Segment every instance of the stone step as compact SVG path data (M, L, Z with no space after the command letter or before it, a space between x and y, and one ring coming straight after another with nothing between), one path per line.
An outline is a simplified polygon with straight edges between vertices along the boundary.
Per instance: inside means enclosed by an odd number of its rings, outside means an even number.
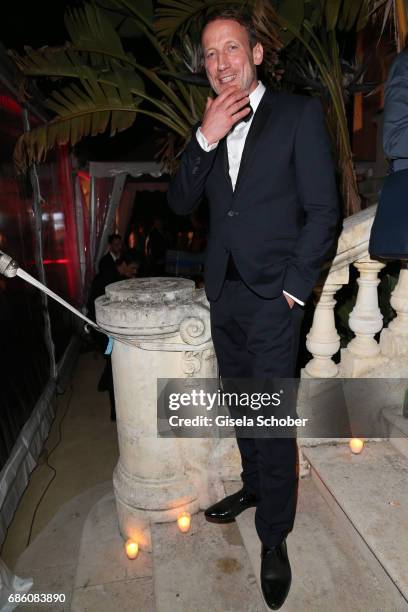
M396 406L394 407L384 409L382 413L385 424L385 436L388 436L390 442L394 448L408 459L408 418L402 417L402 410L401 406Z
M388 600L387 610L408 610L408 548L407 544L408 522L408 461L388 441L368 442L360 455L353 455L346 445L342 444L303 448L303 454L311 466L312 479L336 515L338 528L348 533L353 543L364 557L368 565L382 584Z
M362 612L369 610L376 612L405 610L405 602L399 595L395 596L395 587L384 588L384 581L379 578L356 546L352 538L338 522L335 514L320 494L316 486L311 478L300 479L297 512L294 529L287 539L288 552L291 564L293 577L291 589L287 599L281 609L284 612L298 612L302 610L306 612L343 612L347 610ZM255 509L251 508L240 515L236 520L259 584L261 545L254 526ZM231 494L241 486L236 483L225 483L227 493Z
M252 567L236 524L220 525L208 523L201 512L192 516L191 529L187 534L180 533L175 523L156 524L152 526L152 549L155 605L156 612L265 612L265 607L253 573Z
M114 494L111 490L94 505L88 515L82 532L70 612L119 612L133 612L137 610L145 612L154 612L153 580L151 554L140 551L137 559L129 560L125 553L123 540L119 531L116 506Z

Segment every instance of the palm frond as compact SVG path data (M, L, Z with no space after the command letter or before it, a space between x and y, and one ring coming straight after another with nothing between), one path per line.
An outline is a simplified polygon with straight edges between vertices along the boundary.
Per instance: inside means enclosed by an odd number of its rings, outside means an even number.
M242 0L160 0L156 12L155 30L157 35L160 40L165 41L167 45L171 45L175 36L177 35L181 36L191 27L193 22L206 14L210 9L217 8L231 4L240 4L245 5L249 3ZM196 30L200 31L200 26Z
M67 8L64 19L66 28L70 36L73 46L78 49L89 50L91 62L94 66L100 64L103 59L105 54L109 57L115 55L117 59L127 63L127 56L123 48L121 40L109 18L96 5L85 3L81 8Z
M160 71L156 74L169 78L176 80L180 80L185 83L199 87L204 87L209 88L210 84L205 74L196 74L189 72L180 72L174 73L167 71Z
M138 38L142 34L143 28L149 26L153 29L154 11L152 0L134 0L128 3L118 2L114 0L94 0L94 3L101 8L112 24L119 35L125 38ZM136 9L139 19L138 25L133 18Z
M72 43L67 43L63 46L54 48L46 47L36 50L29 47L25 47L26 56L22 56L13 50L8 52L22 72L26 75L37 77L42 76L49 76L75 78L84 78L84 67L110 68L112 61L119 62L124 66L137 68L138 64L130 54L125 52L120 39L108 17L96 6L86 3L80 8L68 9L65 16L65 24L71 39Z
M24 56L13 50L9 50L8 53L22 73L27 76L36 77L40 77L44 76L48 77L67 78L85 78L85 74L87 66L82 60L81 56L67 43L64 47L43 47L39 49L33 49L28 46L24 46L25 54Z
M25 170L27 162L42 161L49 150L56 145L60 145L68 143L74 145L86 136L93 136L106 131L109 125L111 136L130 127L135 120L141 98L133 97L123 81L116 87L109 85L102 85L95 80L87 79L82 82L82 87L74 84L53 93L46 103L47 107L55 113L56 117L49 122L23 134L20 138L16 146L14 157L17 166L21 171ZM118 76L119 83L122 78Z
M110 75L122 72L126 77L127 85L133 92L134 88L139 93L141 88L145 89L142 80L134 70L138 71L142 76L150 80L154 85L158 87L170 102L189 123L193 124L193 119L187 107L179 98L171 87L158 77L157 73L139 64L128 55L127 60L128 65L132 70L123 67L125 62L123 56L116 57L114 53L107 47L98 51L105 60L103 64L96 62L97 66L91 66L82 52L91 52L92 48L85 48L86 42L82 40L82 51L78 50L68 43L63 47L52 48L46 47L36 50L25 46L26 55L22 56L14 51L9 51L9 54L24 75L32 77L50 77L76 79L81 81L90 79L94 79L103 84L111 83ZM151 98L154 104L158 107L158 100Z
M328 31L335 29L338 22L339 13L342 5L342 0L327 0L325 8L325 17Z
M254 24L260 41L264 50L264 63L267 73L271 76L275 76L275 68L278 63L278 52L284 45L284 40L287 35L281 27L278 14L272 2L267 2L263 0L256 0L253 16Z
M118 16L121 17L121 27L119 27L119 35L134 37L135 32L135 18L137 19L138 25L141 31L145 32L146 29L153 31L153 17L154 13L152 0L95 0L95 3L107 11L116 27L118 27Z

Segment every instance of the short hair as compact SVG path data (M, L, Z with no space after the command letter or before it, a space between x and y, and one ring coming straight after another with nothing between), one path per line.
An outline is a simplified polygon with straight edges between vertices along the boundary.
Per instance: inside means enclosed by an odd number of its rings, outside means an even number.
M121 235L117 234L118 233L113 233L108 236L108 244L112 244L114 240L118 239L121 240L123 240L122 239Z
M227 8L219 8L212 11L205 18L202 30L202 33L208 24L218 20L230 20L235 21L241 25L246 29L251 49L253 49L259 40L258 36L251 14L245 6L239 5L234 5Z

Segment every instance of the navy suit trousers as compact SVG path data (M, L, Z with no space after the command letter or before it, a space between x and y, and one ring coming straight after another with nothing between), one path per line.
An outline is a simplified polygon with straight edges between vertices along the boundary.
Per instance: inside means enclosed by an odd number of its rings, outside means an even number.
M293 378L295 374L300 331L303 315L303 308L296 304L290 308L283 294L276 298L263 298L256 294L241 280L225 280L219 299L210 302L212 335L221 378L250 379ZM263 544L270 547L279 543L293 527L296 509L298 474L298 460L296 438L247 438L237 437L242 463L242 478L245 488L259 498L256 511L255 522L258 535Z

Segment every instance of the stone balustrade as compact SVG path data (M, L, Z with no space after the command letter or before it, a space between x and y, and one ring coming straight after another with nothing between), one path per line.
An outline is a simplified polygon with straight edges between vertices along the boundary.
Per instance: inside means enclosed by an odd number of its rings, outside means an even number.
M301 373L303 377L324 378L370 376L370 371L376 370L391 359L403 355L408 355L408 271L406 264L402 265L399 280L391 296L391 305L397 313L387 328L383 328L383 318L380 311L378 297L379 273L385 267L385 263L371 259L368 253L368 245L372 223L375 215L376 206L372 206L346 219L338 243L337 253L330 265L325 268L320 282L314 290L315 308L312 325L307 335L306 345L312 357ZM349 283L351 265L358 271L357 282L358 286L356 302L350 314L348 324L355 337L342 349L339 363L335 363L333 358L340 348L340 338L336 328L334 310L336 303L336 294L342 286ZM380 341L376 339L380 332Z

